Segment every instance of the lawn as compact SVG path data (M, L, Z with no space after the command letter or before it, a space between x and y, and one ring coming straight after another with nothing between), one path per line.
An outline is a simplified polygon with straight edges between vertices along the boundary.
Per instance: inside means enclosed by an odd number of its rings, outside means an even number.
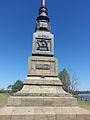
M0 93L0 107L4 107L7 103L8 98L10 95L11 94L5 93Z
M78 105L83 108L90 110L90 101L82 101L78 100Z

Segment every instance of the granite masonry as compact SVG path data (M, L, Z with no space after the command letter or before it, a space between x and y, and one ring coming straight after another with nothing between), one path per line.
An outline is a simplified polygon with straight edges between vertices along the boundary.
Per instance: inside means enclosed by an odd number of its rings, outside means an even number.
M28 58L28 68L27 77L24 81L22 90L16 93L8 99L8 102L6 107L0 109L0 120L90 120L90 111L83 109L78 107L77 103L77 99L72 96L72 95L64 91L62 87L62 84L58 77L58 62L56 58L54 58L54 36L50 31L50 23L48 15L48 11L45 5L45 0L41 0L41 6L39 10L39 15L37 18L36 26L35 28L35 32L33 35L32 55L32 56Z

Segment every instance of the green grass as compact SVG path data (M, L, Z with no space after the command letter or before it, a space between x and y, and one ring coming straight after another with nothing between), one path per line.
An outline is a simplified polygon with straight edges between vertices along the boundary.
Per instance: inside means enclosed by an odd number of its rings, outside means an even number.
M0 93L0 107L2 107L6 106L8 98L10 95L11 94L5 93Z
M83 108L90 110L90 101L82 101L78 100L78 105Z

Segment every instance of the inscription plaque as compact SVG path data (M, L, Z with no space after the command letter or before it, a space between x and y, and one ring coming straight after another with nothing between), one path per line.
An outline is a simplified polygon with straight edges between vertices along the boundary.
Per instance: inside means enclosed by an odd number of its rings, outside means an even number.
M43 70L50 70L50 65L46 64L36 64L36 69Z

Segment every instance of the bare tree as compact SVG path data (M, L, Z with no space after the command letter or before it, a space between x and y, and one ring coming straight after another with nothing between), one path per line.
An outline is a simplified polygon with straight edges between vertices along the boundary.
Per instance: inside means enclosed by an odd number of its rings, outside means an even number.
M74 72L73 71L70 67L68 70L70 78L71 83L70 86L70 87L72 94L74 94L74 90L75 92L78 88L79 84L79 80L76 73Z
M74 91L76 90L79 84L79 81L76 74L74 73L72 73L71 78L71 90Z

